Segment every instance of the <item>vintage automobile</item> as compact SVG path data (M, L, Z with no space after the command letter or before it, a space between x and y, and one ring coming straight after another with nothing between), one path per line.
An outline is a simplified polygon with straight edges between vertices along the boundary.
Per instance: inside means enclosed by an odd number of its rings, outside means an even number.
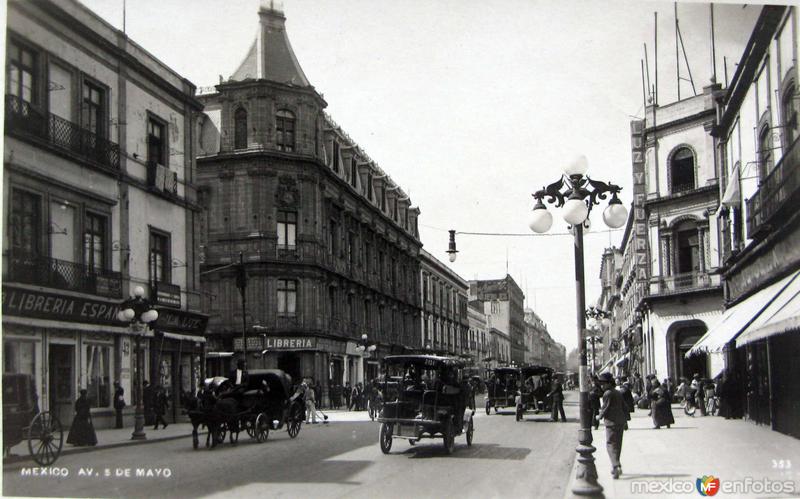
M474 429L473 417L475 410L474 394L468 380L463 378L463 361L457 358L429 355L396 355L383 358L383 369L384 375L381 386L383 405L378 418L380 425L379 440L381 451L385 454L389 454L394 439L406 439L412 445L423 438L442 438L446 452L450 455L454 450L456 436L465 434L468 447L472 445Z
M487 388L487 393L485 409L487 416L493 406L496 414L500 408L515 408L517 420L522 420L522 415L526 410L545 411L550 410L550 400L548 395L554 370L548 367L536 365L529 365L520 367L501 367L492 369L486 382ZM517 392L521 394L522 405L518 408L515 402Z
M26 439L30 456L41 466L49 466L57 460L63 447L63 429L57 417L49 412L39 412L38 399L33 376L26 374L4 374L2 378L3 408L3 439L4 455L8 455L11 448Z
M231 443L237 443L240 431L244 430L253 439L260 443L267 440L270 430L278 430L286 426L289 437L294 438L299 434L305 416L304 401L301 396L291 400L293 395L291 379L283 370L249 370L245 384L237 387L227 378L221 377L210 378L205 380L203 392L198 396L194 406L187 411L193 426L192 437L195 450L199 447L199 426L204 425L209 429L205 447L213 447L223 442L227 434Z
M551 400L548 396L551 389L551 385L554 374L553 369L545 366L533 365L520 367L520 374L522 382L522 394L523 406L520 410L548 411L551 409ZM521 414L518 414L518 420L521 419Z
M493 369L489 370L488 376L485 382L487 392L485 406L486 415L489 415L492 407L496 414L499 409L510 408L515 408L515 402L516 392L522 389L521 382L521 375L519 367L498 367Z

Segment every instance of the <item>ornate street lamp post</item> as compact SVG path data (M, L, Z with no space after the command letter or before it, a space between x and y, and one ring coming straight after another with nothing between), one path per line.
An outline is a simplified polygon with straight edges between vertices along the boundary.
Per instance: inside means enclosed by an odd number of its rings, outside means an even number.
M356 347L356 351L362 353L362 373L364 377L364 382L366 382L366 363L365 359L363 355L366 352L370 353L375 351L377 349L377 345L373 343L368 343L368 336L365 332L361 336L361 340Z
M627 219L627 210L616 195L622 190L619 186L590 179L586 174L588 167L587 159L582 156L568 165L560 179L532 195L537 200L530 218L529 226L534 232L541 233L548 231L552 227L553 218L542 200L561 208L564 220L573 227L577 312L576 316L580 359L579 373L580 377L580 417L579 444L575 450L578 454L575 486L572 491L575 495L596 495L601 493L603 489L597 482L597 474L593 454L596 449L592 445L591 422L592 414L588 399L589 377L587 366L587 348L584 340L585 320L585 292L583 246L583 229L592 207L611 194L611 198L603 214L604 222L611 228L623 227Z
M586 318L593 320L595 326L600 325L604 328L608 328L612 322L609 318L611 314L607 311L593 306L586 309L585 314ZM591 371L594 376L596 369L596 353L595 346L598 342L602 345L603 340L601 336L598 336L592 333L587 336L587 340L591 341L591 350L592 360Z
M117 317L119 321L129 323L134 331L135 343L137 376L136 383L136 389L137 399L135 411L134 430L132 434L132 440L143 440L147 438L144 429L143 388L144 366L141 349L141 339L145 334L150 324L157 320L158 314L148 299L144 297L144 290L142 286L135 286L134 295L120 304L120 310Z

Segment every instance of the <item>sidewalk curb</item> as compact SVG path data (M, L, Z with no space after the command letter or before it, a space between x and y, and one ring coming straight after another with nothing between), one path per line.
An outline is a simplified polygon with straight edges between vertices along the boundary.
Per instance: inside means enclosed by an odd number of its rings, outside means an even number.
M175 440L191 437L192 432L186 434L165 436L157 438L150 438L143 440L130 440L102 445L67 448L62 449L60 456L79 454L118 448L127 446L131 446ZM4 470L8 468L15 468L17 464L28 462L33 463L38 466L29 454L25 454L3 458L3 466ZM208 432L204 430L197 433L203 435Z

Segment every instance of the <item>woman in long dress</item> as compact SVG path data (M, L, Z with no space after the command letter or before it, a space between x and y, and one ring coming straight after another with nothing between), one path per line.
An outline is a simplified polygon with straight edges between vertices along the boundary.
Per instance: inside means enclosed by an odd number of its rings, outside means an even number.
M66 443L78 446L93 446L97 444L97 440L94 428L91 420L90 405L86 389L81 389L79 398L75 401L75 410L76 414L71 426Z
M671 424L675 423L671 408L670 394L657 380L653 380L653 383L649 398L653 401L652 406L652 416L654 428L657 429L666 425L668 429Z

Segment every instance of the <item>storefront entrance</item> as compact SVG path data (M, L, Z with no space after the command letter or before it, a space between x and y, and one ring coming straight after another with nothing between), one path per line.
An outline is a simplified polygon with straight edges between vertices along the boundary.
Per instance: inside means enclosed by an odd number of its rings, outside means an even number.
M705 333L707 329L705 325L701 323L679 326L671 331L670 349L672 353L672 364L669 375L676 381L682 377L690 379L696 374L699 374L701 378L708 378L707 354L703 353L696 354L687 358L686 354Z
M48 383L50 388L49 408L58 418L61 423L66 426L72 423L74 412L73 406L77 397L73 388L74 376L75 346L71 345L50 344L48 360Z
M295 352L283 352L278 355L278 368L284 371L291 376L293 384L301 383L303 376L300 355Z

